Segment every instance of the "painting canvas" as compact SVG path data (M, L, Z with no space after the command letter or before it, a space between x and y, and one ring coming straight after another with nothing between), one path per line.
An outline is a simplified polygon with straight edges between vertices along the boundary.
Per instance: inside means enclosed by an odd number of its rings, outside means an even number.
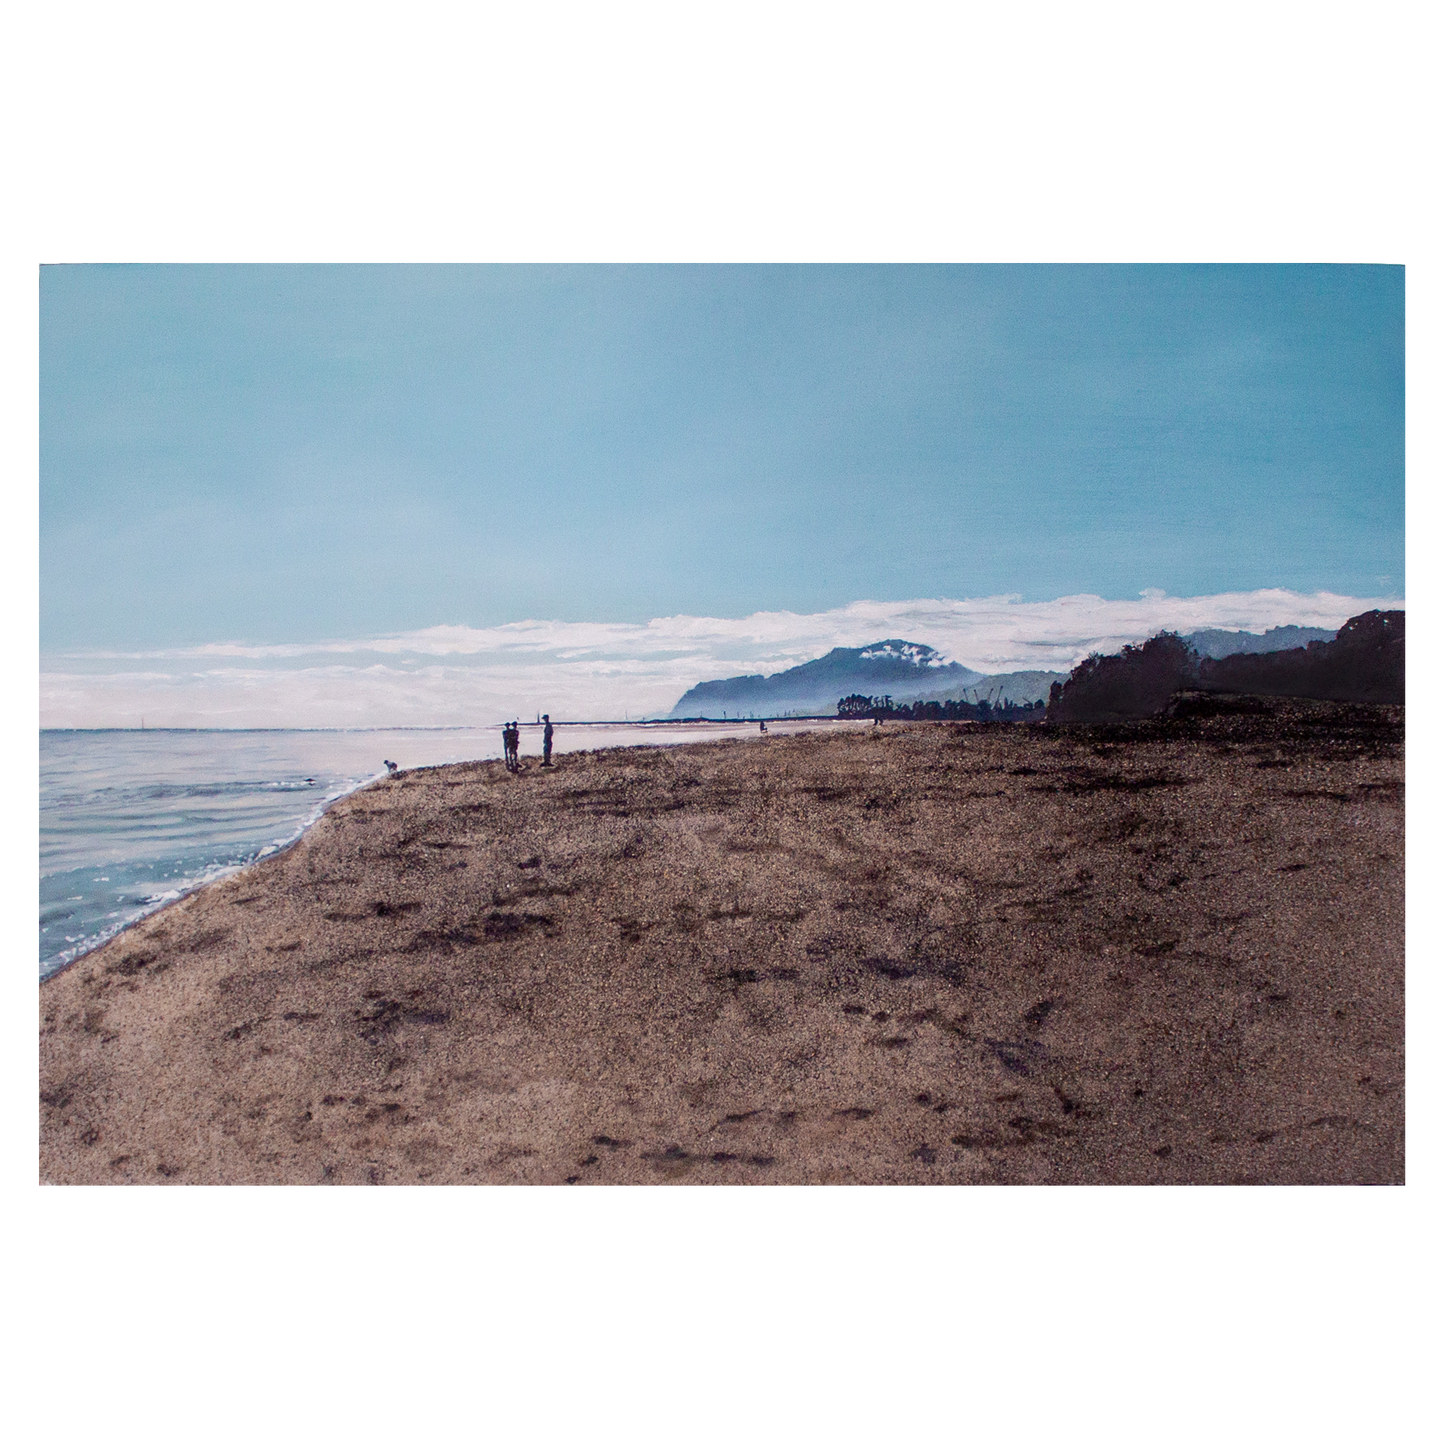
M1404 268L1372 265L73 266L40 271L40 1177L51 1184L1013 1185L1404 1183Z

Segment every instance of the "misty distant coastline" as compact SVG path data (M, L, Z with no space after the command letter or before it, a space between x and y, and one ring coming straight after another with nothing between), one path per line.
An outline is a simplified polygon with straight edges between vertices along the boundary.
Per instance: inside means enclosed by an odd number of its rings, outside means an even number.
M1067 683L1069 672L1034 669L987 674L949 660L930 645L894 638L854 648L835 647L824 656L771 675L753 674L699 682L680 697L665 718L768 718L790 716L834 716L842 698L853 695L888 697L895 705L924 702L1011 703L1025 707L1048 700L1052 686ZM1195 630L1181 640L1199 656L1216 660L1235 655L1272 653L1334 640L1335 630L1291 625L1272 627L1258 633L1214 628Z
M1118 600L1079 596L1032 604L1010 598L909 600L892 603L857 602L816 614L753 613L736 619L682 615L635 624L527 620L488 628L450 625L392 635L304 643L220 642L166 651L81 653L41 658L40 724L45 728L146 727L322 729L472 726L514 716L576 721L668 719L677 700L700 682L775 673L875 639L916 639L977 680L933 668L913 680L840 678L836 693L738 703L721 699L696 711L705 716L835 715L838 699L862 688L870 695L915 698L960 697L960 706L1044 696L1050 677L1019 677L1014 669L1066 674L1088 653L1109 653L1168 629L1183 633L1247 628L1246 646L1280 646L1266 631L1287 623L1332 632L1347 618L1394 601L1323 594L1301 597L1276 589L1252 594Z
M920 696L925 692L958 691L981 680L984 675L955 662L947 662L934 648L900 639L887 639L859 648L836 647L824 656L770 676L750 675L702 682L689 689L672 708L670 717L734 715L751 716L834 714L841 696L859 692Z

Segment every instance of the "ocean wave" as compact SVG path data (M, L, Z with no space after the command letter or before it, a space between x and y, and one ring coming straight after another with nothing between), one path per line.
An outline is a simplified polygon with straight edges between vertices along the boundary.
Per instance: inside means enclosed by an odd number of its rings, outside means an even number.
M39 954L42 979L66 966L149 914L292 845L338 800L386 776L382 758L389 755L407 769L498 756L496 729L414 731L138 734L130 732L41 736ZM557 751L752 735L743 726L669 724L559 725ZM538 727L526 724L523 754L539 751Z
M95 788L42 788L40 948L40 977L54 974L154 912L293 845L339 799L386 774L379 768L336 773L312 772L302 777L260 776L247 780L127 781Z

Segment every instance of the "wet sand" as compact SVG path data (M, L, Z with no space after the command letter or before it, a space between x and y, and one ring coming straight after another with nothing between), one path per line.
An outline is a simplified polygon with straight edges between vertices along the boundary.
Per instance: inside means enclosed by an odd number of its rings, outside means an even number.
M513 777L497 761L405 772L344 799L290 850L154 915L40 987L41 1180L57 1183L1398 1183L1404 1180L1404 709L1216 699L1187 702L1175 720L1107 728L911 724L678 747L571 754Z

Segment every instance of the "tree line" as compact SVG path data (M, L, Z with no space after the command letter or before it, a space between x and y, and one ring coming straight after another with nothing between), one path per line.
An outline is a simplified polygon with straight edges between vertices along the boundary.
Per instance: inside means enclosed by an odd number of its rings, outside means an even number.
M1006 698L993 705L986 699L974 704L959 700L895 703L890 695L876 697L854 694L839 699L838 718L910 721L1028 721L1041 719L1045 710L1042 700L1020 704Z
M1378 704L1405 703L1405 612L1372 610L1349 619L1330 642L1312 641L1305 646L1266 653L1233 654L1217 659L1199 656L1180 635L1167 632L1111 655L1093 654L1075 667L1066 683L1052 685L1047 714L1048 722L1110 722L1158 716L1180 692L1224 693Z

